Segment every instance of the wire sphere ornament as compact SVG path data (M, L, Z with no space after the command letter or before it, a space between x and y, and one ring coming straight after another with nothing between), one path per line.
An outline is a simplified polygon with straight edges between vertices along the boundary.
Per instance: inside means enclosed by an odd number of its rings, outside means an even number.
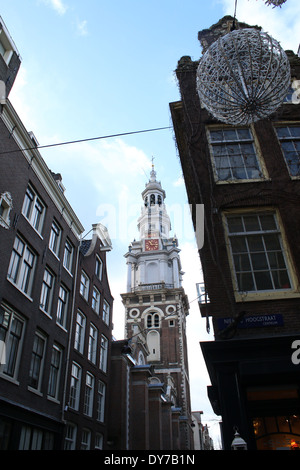
M279 43L264 32L251 28L246 28L233 31L215 41L207 50L200 60L197 72L197 89L201 104L217 119L228 124L249 124L267 117L274 112L281 105L289 90L291 80L289 59Z
M280 6L285 3L288 0L265 0L265 4L268 5L273 5L273 8L278 6L282 7Z

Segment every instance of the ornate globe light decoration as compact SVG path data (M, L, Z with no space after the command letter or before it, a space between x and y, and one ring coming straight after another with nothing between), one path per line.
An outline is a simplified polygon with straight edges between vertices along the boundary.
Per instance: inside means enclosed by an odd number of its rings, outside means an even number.
M251 123L267 117L274 112L282 103L288 92L290 85L290 64L286 54L278 42L265 33L253 28L246 28L232 31L214 42L207 50L200 60L197 72L197 89L201 104L217 119L231 125Z
M265 4L268 5L273 5L273 8L277 6L278 6L282 7L280 6L285 3L288 0L265 0Z

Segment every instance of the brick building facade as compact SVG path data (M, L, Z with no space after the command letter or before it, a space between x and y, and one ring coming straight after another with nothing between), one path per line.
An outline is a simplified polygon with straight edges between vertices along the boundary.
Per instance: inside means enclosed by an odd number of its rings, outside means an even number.
M33 134L27 131L7 97L21 61L15 46L1 20L0 80L6 85L6 95L1 104L0 127L0 341L1 350L0 379L0 448L12 450L21 449L85 449L106 447L107 401L105 393L108 383L110 349L112 326L112 307L113 299L110 292L106 268L106 251L111 248L109 238L105 228L99 224L94 226L91 240L81 239L84 229L65 196L61 175L50 172L37 147L37 142Z
M203 272L207 302L200 303L201 315L212 320L215 341L200 343L211 379L208 394L215 413L221 416L224 449L230 449L236 426L250 449L291 448L300 443L299 367L292 362L292 344L300 338L299 308L300 304L299 278L300 272L299 232L300 220L299 204L300 188L300 121L299 106L291 101L293 90L279 109L271 117L247 126L229 126L214 119L201 105L196 88L196 75L198 63L186 55L179 60L176 72L181 94L181 101L170 104L175 134L189 200L191 205L205 204L205 236L204 245L199 251ZM204 52L217 37L229 32L233 22L233 17L225 17L210 28L198 34ZM291 51L287 51L291 67L291 81L300 79L300 58ZM236 162L238 157L242 162L239 168ZM239 28L251 26L237 23ZM224 166L220 158L228 159ZM194 213L193 222L196 230L196 218Z

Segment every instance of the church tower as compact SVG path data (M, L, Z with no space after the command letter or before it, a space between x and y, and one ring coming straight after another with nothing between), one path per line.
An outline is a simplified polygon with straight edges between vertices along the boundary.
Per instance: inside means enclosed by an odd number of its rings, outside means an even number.
M172 403L172 407L180 416L179 420L181 429L181 450L190 448L190 429L191 419L190 396L186 333L186 318L189 312L188 299L182 286L182 271L177 238L170 236L171 225L165 204L166 193L157 179L153 164L149 180L142 193L143 206L137 224L139 232L139 240L135 240L130 244L129 249L125 256L128 268L127 281L127 292L121 295L125 309L125 336L128 340L132 351L132 355L138 364L151 364L153 372L152 383L163 383L165 392L164 398Z

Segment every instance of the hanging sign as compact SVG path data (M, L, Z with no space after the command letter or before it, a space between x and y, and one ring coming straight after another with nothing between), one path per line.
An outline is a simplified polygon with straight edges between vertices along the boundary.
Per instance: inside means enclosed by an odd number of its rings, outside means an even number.
M242 329L249 328L265 327L278 326L283 326L283 316L280 314L262 314L264 315L246 316L237 324L237 328L244 328ZM218 321L218 326L219 330L222 330L229 326L233 322L233 318L219 318Z

